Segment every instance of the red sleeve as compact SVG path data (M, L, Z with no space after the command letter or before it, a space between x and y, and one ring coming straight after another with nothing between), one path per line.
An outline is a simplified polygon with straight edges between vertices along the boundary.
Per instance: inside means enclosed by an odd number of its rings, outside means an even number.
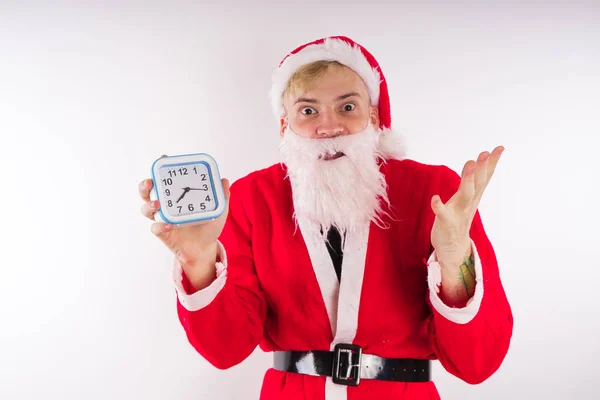
M483 296L478 311L472 319L465 323L452 322L441 314L433 307L428 293L427 298L432 314L429 326L429 331L438 357L442 365L449 373L470 384L478 384L489 378L501 365L508 351L513 330L513 315L502 284L495 252L485 232L479 212L477 211L470 230L470 236L479 255L482 270ZM439 185L432 185L440 189L438 193L444 203L457 191L461 179L457 173L446 167L441 167L438 177ZM431 224L434 217L432 212Z
M226 283L209 304L197 310L188 310L178 299L177 304L178 316L190 343L206 360L219 369L227 369L240 363L252 353L262 339L267 310L267 305L259 285L254 265L251 244L252 225L243 207L243 200L249 192L243 188L249 184L246 180L234 183L231 187L229 213L222 233L219 239L226 251Z

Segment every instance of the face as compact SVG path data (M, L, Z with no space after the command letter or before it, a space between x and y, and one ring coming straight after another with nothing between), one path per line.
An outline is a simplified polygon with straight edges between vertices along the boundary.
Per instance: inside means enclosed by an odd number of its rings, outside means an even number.
M342 135L350 135L363 131L369 122L376 127L380 126L377 106L371 106L366 85L359 75L349 68L332 66L328 68L324 75L314 81L304 93L291 93L284 99L285 117L281 119L281 136L289 126L297 135L307 138L315 139L322 138L330 138Z
M294 93L284 100L286 116L281 123L282 139L280 145L282 161L286 164L291 184L296 218L304 220L312 226L311 231L322 238L326 238L327 231L332 225L345 232L361 229L368 220L379 224L383 212L382 205L387 202L386 181L379 167L379 122L377 107L371 106L366 85L356 73L347 67L330 67L322 77L314 82L304 93Z

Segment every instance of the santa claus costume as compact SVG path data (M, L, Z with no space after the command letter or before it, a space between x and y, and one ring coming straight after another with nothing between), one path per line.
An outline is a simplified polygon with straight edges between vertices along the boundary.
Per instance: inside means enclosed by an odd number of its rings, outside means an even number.
M244 361L257 347L274 354L274 365L265 373L260 400L404 399L409 400L440 399L430 373L430 360L438 360L448 372L471 384L483 382L499 368L508 350L513 328L512 312L502 285L495 253L483 227L479 212L475 215L470 232L476 279L475 293L463 308L448 307L440 297L441 274L430 236L435 216L430 206L432 196L438 194L444 203L457 191L460 179L457 173L444 166L427 165L405 158L391 124L390 105L386 81L376 60L365 48L346 37L337 36L321 39L299 47L286 56L275 73L271 96L276 117L284 115L281 96L291 75L301 66L319 60L334 60L354 70L366 84L372 105L378 106L380 119L380 170L385 179L389 204L383 204L382 223L370 221L345 233L343 256L336 271L334 258L318 229L309 221L296 215L293 187L286 165L282 162L251 173L232 184L229 214L220 239L216 278L211 285L199 291L194 291L176 258L173 269L179 319L190 343L199 354L218 369L226 369Z

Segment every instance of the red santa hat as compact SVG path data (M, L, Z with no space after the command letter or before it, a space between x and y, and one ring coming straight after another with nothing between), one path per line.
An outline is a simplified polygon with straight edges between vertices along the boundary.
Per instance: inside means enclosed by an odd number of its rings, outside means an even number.
M373 55L362 46L346 36L333 36L322 38L298 47L288 54L281 62L272 77L272 85L270 95L272 109L277 119L282 118L285 112L282 97L289 80L296 71L304 65L319 61L336 61L356 72L365 82L370 97L371 105L377 106L379 111L380 127L383 134L381 139L383 151L389 156L395 158L402 158L404 154L404 145L399 135L391 130L391 117L390 104L387 83L379 65Z

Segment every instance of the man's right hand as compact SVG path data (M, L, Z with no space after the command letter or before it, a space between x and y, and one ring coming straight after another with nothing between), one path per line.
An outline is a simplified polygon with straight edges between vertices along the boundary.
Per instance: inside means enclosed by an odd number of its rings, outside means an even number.
M213 221L200 225L182 226L174 229L171 223L154 222L151 227L151 232L161 240L173 253L178 259L186 275L195 289L200 290L210 285L216 276L217 241L223 229L229 210L230 185L227 179L223 177L222 182L225 196L226 208L222 215ZM144 202L141 208L142 215L155 222L154 215L160 207L158 200L151 201L150 194L153 187L152 179L144 179L139 186L139 193Z

